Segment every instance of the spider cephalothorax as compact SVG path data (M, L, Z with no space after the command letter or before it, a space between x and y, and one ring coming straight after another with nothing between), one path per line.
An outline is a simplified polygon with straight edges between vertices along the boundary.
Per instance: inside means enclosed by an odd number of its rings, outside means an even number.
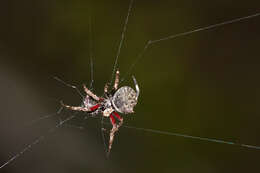
M78 107L66 105L61 102L62 106L63 106L71 110L88 112L92 114L96 114L100 113L105 117L109 117L112 125L113 127L110 131L110 136L108 152L111 150L112 145L115 133L123 123L123 119L117 112L124 114L134 113L133 109L137 103L139 94L140 92L139 87L136 80L134 76L132 76L135 85L136 91L130 87L129 86L125 86L118 88L119 82L119 70L117 70L116 73L115 80L113 88L109 91L109 88L107 84L105 85L104 90L104 95L103 97L99 97L92 92L84 85L83 85L85 93L86 93L86 97L84 98L83 105ZM117 119L119 123L116 123L116 119Z

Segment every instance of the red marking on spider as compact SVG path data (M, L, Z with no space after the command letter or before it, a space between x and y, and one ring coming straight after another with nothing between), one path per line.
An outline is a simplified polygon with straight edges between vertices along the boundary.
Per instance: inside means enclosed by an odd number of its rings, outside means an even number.
M98 104L97 105L90 107L91 112L92 111L95 111L97 109L102 105Z

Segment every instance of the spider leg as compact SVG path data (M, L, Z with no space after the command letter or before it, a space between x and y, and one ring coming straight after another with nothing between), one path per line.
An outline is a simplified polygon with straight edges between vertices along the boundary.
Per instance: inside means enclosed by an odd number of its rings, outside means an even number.
M87 107L76 106L78 107L74 106L70 106L65 104L61 101L61 105L66 108L72 110L77 111L90 112L94 111L100 107L100 104L95 105L95 106L89 108Z
M86 93L88 95L94 99L94 100L98 101L101 99L99 97L92 92L84 85L83 86L84 90Z
M139 85L138 84L135 77L133 75L132 77L135 85L137 96L137 100L138 98L138 97L140 93Z
M111 112L110 117L111 124L114 126L112 127L117 126L116 123L116 121L113 115L112 114Z
M108 149L107 156L108 156L112 148L112 146L114 138L115 133L119 130L119 128L123 123L123 118L119 116L119 113L118 115L115 111L110 114L110 119L111 123L113 126L111 130L110 131L109 147ZM117 125L116 122L115 117L121 122Z
M119 81L119 75L120 73L118 69L116 72L114 85L114 89L117 90L118 89Z
M90 111L94 111L98 109L98 108L102 105L98 104L97 105L90 107Z
M111 113L121 122L123 121L123 119L118 113L114 111L114 112Z
M113 126L111 130L110 131L109 148L108 146L108 150L107 155L108 157L110 152L111 151L114 138L115 132L118 131L118 127L117 127L115 118L114 117L111 112L110 116L110 119L111 123Z
M105 95L108 95L108 90L109 86L107 82L104 87L104 91Z
M84 98L84 96L83 95L77 87L78 86L72 85L70 84L55 76L53 78L64 85L73 89L75 89L75 90L82 98L83 100Z

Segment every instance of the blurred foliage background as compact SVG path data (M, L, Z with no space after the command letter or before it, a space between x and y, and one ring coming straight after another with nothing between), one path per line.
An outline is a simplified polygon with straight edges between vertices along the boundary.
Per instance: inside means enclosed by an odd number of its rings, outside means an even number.
M90 84L90 52L94 57L94 91L102 96L103 87L110 79L123 25L127 12L129 1L114 0L110 1L101 0L91 1L74 0L76 1L27 0L23 1L11 0L0 2L0 103L1 107L0 132L1 137L0 150L0 163L4 163L10 156L18 152L28 144L57 124L60 118L65 118L72 113L63 111L61 116L49 118L34 124L30 124L31 120L56 111L59 107L58 99L72 105L80 104L80 98L75 91L54 80L54 75L69 83L81 87L81 83ZM260 116L260 84L259 80L260 68L259 52L260 34L260 16L251 19L151 45L132 71L140 84L141 94L134 114L124 116L126 125L221 139L260 146L259 124ZM222 144L211 143L178 137L148 133L131 129L121 128L115 140L110 158L106 160L100 130L100 119L84 119L84 114L78 114L76 119L52 133L47 135L46 139L6 167L0 172L64 172L183 172L259 172L260 151ZM189 0L177 1L135 0L129 21L126 36L119 59L119 66L122 76L124 76L148 40L159 39L166 36L253 14L259 12L260 2L256 0L244 1L228 1L224 0L212 1L193 1ZM134 85L129 75L123 85ZM86 130L79 130L69 126L84 126ZM92 30L90 33L90 22Z

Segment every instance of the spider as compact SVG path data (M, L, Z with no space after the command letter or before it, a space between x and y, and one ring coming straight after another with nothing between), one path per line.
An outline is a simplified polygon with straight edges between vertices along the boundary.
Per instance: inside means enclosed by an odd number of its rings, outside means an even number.
M109 86L107 83L104 88L104 97L99 97L91 91L84 85L83 86L86 95L83 101L83 106L71 106L64 104L61 100L61 105L66 108L75 111L81 111L90 113L94 115L101 113L103 117L109 117L112 125L112 129L110 131L110 135L108 150L108 154L110 152L114 138L115 133L119 130L119 128L123 123L123 119L117 112L124 114L134 113L133 109L137 103L140 90L136 80L134 76L132 76L135 85L136 91L129 86L125 86L118 88L119 82L119 69L116 72L114 84L113 88L109 91Z

